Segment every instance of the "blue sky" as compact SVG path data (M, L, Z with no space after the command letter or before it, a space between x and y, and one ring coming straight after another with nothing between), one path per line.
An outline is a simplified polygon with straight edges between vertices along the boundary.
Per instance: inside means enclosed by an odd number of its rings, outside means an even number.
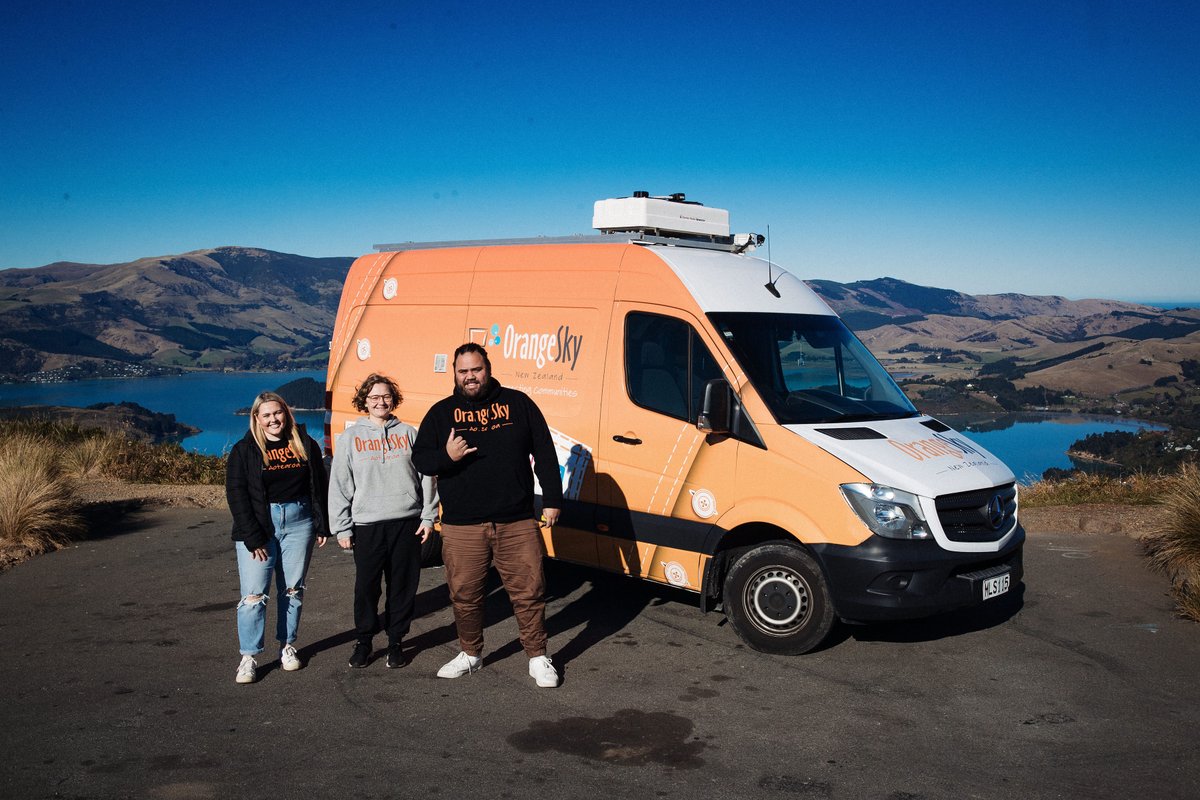
M763 2L653 2L201 3L9 0L0 11L0 269L67 261L108 263L224 245L255 246L312 256L357 255L382 242L590 233L592 201L644 189L728 208L735 230L771 231L772 259L802 277L850 281L886 276L973 293L1013 292L1143 300L1200 300L1200 4L1191 2Z

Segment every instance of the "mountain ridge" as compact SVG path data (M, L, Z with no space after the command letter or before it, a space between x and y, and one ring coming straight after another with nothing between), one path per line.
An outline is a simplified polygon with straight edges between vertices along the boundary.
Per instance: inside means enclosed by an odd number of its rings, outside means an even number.
M314 258L248 247L223 247L139 259L121 264L95 265L61 262L37 268L0 270L0 373L12 379L66 367L126 365L145 369L299 367L323 361L345 274L353 258Z
M114 264L54 263L40 267L0 269L0 379L21 380L130 374L186 369L318 368L324 362L345 275L354 257L310 257L245 246L223 246ZM1017 382L1103 394L1122 388L1187 378L1180 362L1200 359L1200 310L1165 309L1123 301L1012 293L976 295L884 277L847 283L818 279L806 281L893 372L926 374L938 380L965 376L996 362L1048 365L1018 377Z

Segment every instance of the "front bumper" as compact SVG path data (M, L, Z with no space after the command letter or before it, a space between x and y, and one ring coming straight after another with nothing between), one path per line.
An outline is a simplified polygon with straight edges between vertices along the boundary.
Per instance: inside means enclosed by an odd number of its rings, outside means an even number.
M1014 592L1023 575L1022 551L1025 540L1025 531L1018 525L1015 534L1004 549L996 553L961 553L944 550L934 541L891 540L875 535L859 546L816 544L809 546L825 570L836 612L845 621L874 621L918 618L983 603L982 584L986 579L1008 572L1011 581L1008 593Z

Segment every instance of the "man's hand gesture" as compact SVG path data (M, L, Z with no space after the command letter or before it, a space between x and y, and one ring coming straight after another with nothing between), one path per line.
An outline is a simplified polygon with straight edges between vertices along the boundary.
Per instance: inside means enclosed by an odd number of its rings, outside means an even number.
M476 451L476 447L469 447L465 439L461 436L457 436L453 427L450 430L446 446L447 453L453 462L458 462L466 456Z

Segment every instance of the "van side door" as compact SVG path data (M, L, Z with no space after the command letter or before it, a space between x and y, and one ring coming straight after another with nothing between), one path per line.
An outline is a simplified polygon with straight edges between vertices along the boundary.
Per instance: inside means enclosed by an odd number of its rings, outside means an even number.
M614 310L597 448L597 492L601 502L597 519L601 533L597 538L599 565L615 570L697 590L700 584L699 566L701 549L718 509L713 498L723 495L731 503L738 442L729 438L711 444L696 424L707 380L729 376L702 332L708 330L687 313L652 305L618 302Z

